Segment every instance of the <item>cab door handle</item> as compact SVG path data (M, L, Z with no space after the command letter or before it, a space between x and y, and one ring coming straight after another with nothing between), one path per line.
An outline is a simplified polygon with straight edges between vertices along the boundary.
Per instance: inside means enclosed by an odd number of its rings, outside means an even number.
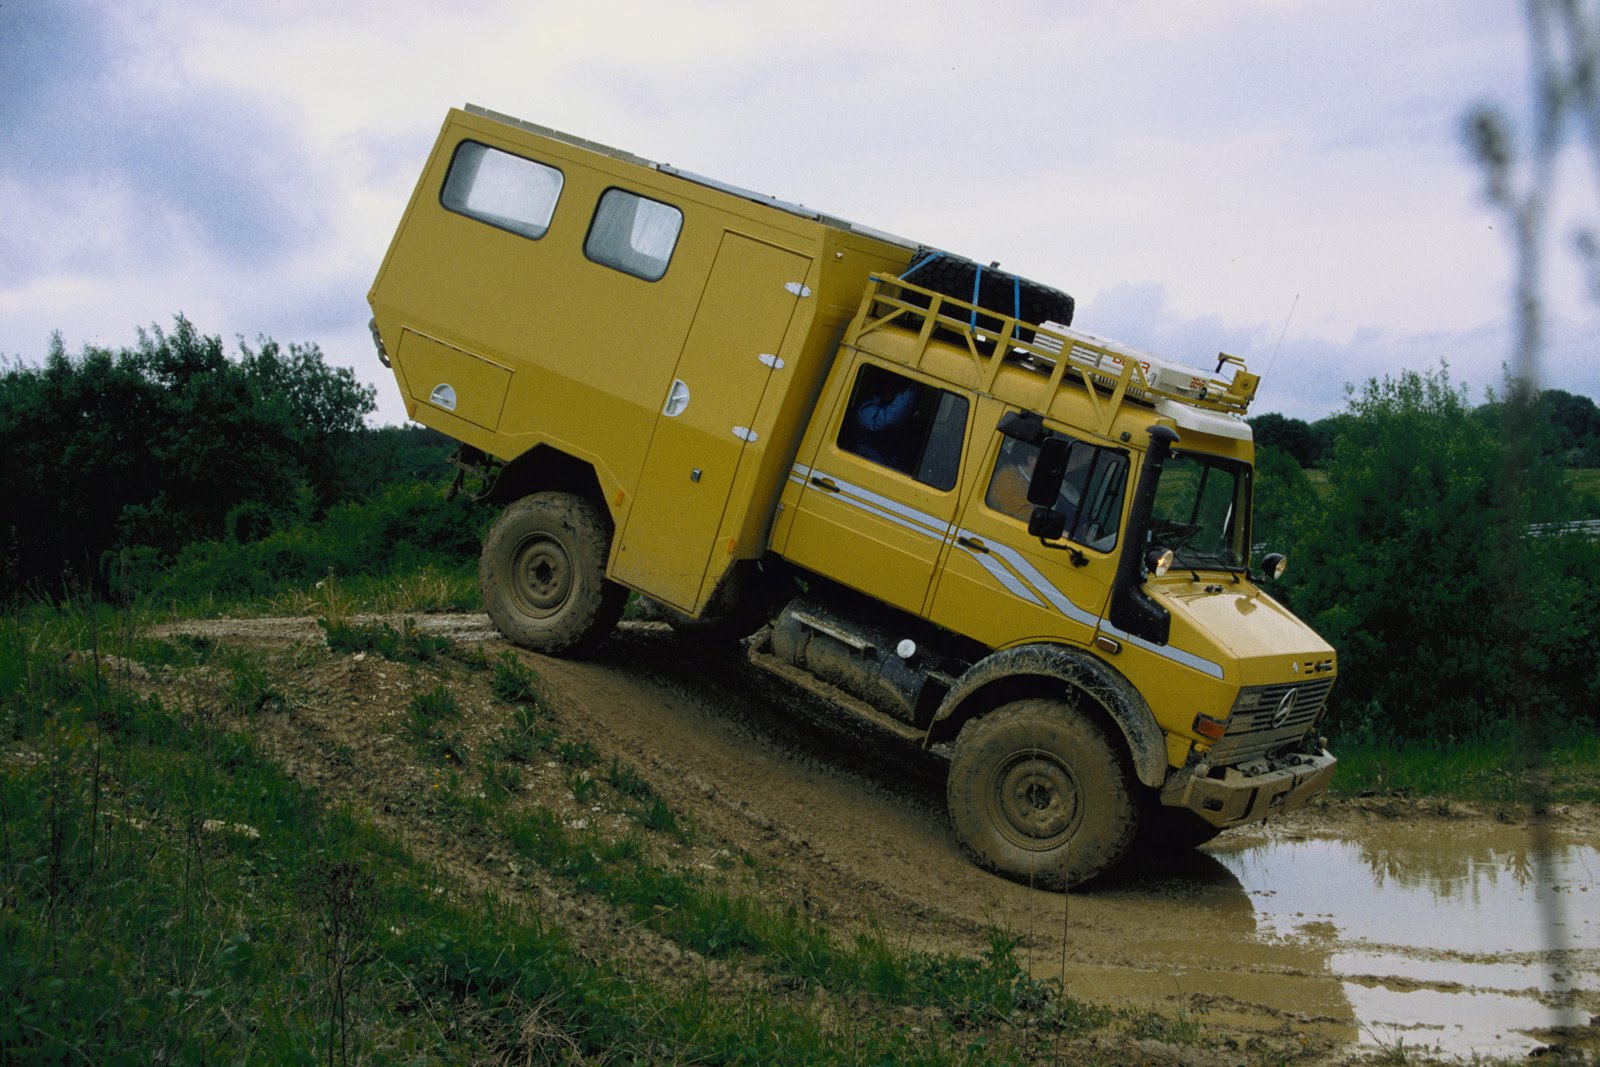
M686 408L690 400L690 392L686 384L678 379L674 379L669 391L662 413L665 417L672 418L681 414Z
M827 492L836 493L840 491L838 486L832 479L823 476L813 475L810 479L810 483Z
M988 553L988 549L985 543L978 537L967 535L962 535L957 537L957 543L963 547L975 552L982 553Z

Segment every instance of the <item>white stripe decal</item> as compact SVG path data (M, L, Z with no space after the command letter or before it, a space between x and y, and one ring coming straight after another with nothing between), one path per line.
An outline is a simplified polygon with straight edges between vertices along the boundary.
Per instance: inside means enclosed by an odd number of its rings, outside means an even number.
M942 540L948 537L953 524L852 483L817 470L796 464L790 480L797 475L802 482L808 482L813 477L826 478L834 483L841 501L889 520L933 539Z
M1107 621L1103 621L1101 627L1104 632L1154 654L1191 668L1220 680L1223 676L1223 671L1220 665L1171 645L1161 646L1127 633L1114 626Z
M1041 593L1052 606L1073 621L1092 628L1098 621L1095 616L1077 605L1056 587L1029 561L1014 549L1001 543L989 542L990 551L999 557L1025 580ZM971 536L967 531L963 530L960 535Z
M980 553L956 541L956 546L970 556L1008 592L1035 606L1045 606L1028 586L1037 591L1054 608L1072 621L1091 628L1099 625L1104 632L1154 654L1219 679L1223 677L1222 667L1212 661L1170 645L1162 646L1124 632L1078 606L1048 580L1032 563L1010 546L985 539L989 553ZM861 487L796 463L789 478L805 487L813 474L833 480L840 490L838 500L927 537L945 542L963 537L977 537L971 532Z
M1010 592L1036 606L1046 607L1032 592L998 561L964 546L957 546L974 558L981 567L994 577Z

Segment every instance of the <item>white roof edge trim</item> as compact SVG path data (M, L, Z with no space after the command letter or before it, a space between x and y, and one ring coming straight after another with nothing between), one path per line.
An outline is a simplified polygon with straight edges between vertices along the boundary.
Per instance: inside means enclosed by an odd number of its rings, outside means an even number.
M1217 437L1253 442L1253 431L1249 423L1235 416L1194 407L1171 400L1161 399L1153 406L1159 415L1172 419L1180 431L1188 430Z

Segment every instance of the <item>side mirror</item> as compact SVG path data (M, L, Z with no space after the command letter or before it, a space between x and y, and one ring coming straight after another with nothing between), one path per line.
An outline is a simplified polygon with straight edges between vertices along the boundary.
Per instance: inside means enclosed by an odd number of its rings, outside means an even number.
M1270 553L1262 558L1261 564L1264 577L1274 580L1279 579L1286 570L1287 562L1286 557L1280 553Z
M1036 506L1053 507L1058 499L1066 471L1071 442L1061 437L1047 437L1041 442L1039 455L1027 494L1028 501Z
M1043 418L1040 414L1030 411L1010 411L1003 415L997 425L998 431L1004 436L1031 444L1037 444L1044 440L1046 436Z
M1038 506L1032 512L1028 526L1029 535L1048 541L1059 540L1064 536L1066 519L1065 515L1051 508Z

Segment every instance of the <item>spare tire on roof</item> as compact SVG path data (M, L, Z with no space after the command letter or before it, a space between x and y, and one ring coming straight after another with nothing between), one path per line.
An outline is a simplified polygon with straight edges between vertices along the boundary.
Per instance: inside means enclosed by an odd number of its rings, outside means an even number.
M919 247L901 280L978 306L1000 316L1017 318L1035 325L1050 321L1070 326L1075 306L1074 298L1067 293L993 267L987 267L964 257L926 247ZM976 328L998 333L1001 319L978 315ZM907 301L926 307L928 300L920 294L908 291L903 295ZM960 317L952 307L944 312L948 317Z

